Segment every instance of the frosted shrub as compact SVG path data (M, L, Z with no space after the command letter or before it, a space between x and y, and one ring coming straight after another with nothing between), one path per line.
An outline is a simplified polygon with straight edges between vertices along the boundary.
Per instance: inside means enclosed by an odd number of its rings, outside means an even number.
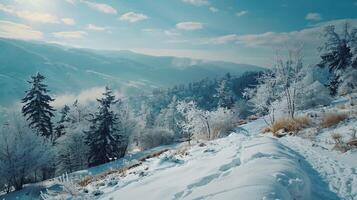
M17 190L22 189L23 185L34 180L35 179L34 174L43 168L47 167L53 156L51 147L41 137L36 135L27 125L24 121L21 120L22 118L18 116L18 119L14 119L12 123L3 126L0 131L0 182L6 183L9 187L13 187Z
M184 119L180 122L180 126L182 129L184 137L190 143L191 140L196 136L203 133L205 129L207 131L208 139L210 136L210 130L207 113L209 112L198 109L195 102L191 101L192 102L179 102L177 106L177 110L181 113Z
M140 140L139 142L142 149L149 149L157 146L170 144L174 142L174 136L173 132L167 129L163 128L155 127L156 128L144 129L142 134L141 132L141 137L138 139Z
M303 87L303 91L300 95L298 99L298 107L301 109L307 109L320 105L328 105L330 104L332 99L329 93L329 89L316 80L315 82L310 85L307 85Z
M205 136L203 138L210 140L215 138L224 136L224 135L229 133L236 125L237 119L231 110L226 108L220 107L213 111L207 111L201 110L197 108L195 102L180 102L178 105L178 111L181 112L185 119L183 120L181 125L184 133L188 134L188 142L194 137L198 137L201 135Z
M357 92L357 69L355 69L351 67L350 66L342 76L341 75L340 81L341 79L341 84L338 89L338 93L341 95L344 95L349 94L355 92Z
M61 137L58 141L57 147L58 155L58 164L57 169L58 173L71 172L78 170L85 169L88 165L87 159L88 153L88 147L84 140L85 135L82 131L84 127L83 126L79 126L71 130L68 130L67 134Z
M81 192L80 187L75 181L75 180L66 173L62 175L61 176L54 179L54 183L61 186L62 190L63 191L48 190L45 192L41 192L40 197L44 200L59 200L70 199L87 200L91 199L87 193Z
M218 138L221 137L225 136L231 132L235 127L236 129L237 121L238 121L232 111L225 108L219 108L215 111L213 111L209 112L209 119L212 129L212 135L210 139Z

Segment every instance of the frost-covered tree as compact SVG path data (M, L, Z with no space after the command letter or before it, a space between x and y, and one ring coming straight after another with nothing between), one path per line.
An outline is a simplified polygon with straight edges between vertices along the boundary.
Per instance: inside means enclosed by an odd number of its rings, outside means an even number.
M53 138L53 125L50 118L54 117L53 111L54 111L53 107L49 104L54 101L47 93L50 91L47 89L47 85L43 84L45 77L39 73L34 76L32 76L30 81L27 82L31 84L30 90L26 91L26 96L22 99L22 103L24 103L22 110L23 116L27 117L27 121L29 121L29 125L36 130L39 135L43 136L52 140Z
M344 74L342 75L341 76L341 81L340 86L338 89L338 94L342 95L346 95L355 92L357 92L357 65L356 68L352 67L347 68Z
M113 94L112 90L106 87L102 98L97 100L99 104L98 110L90 121L90 126L89 131L86 131L86 141L89 147L89 156L88 161L90 166L94 166L108 162L113 159L123 157L126 151L122 149L125 141L125 136L121 129L122 128L119 123L119 119L118 114L114 113L112 109L112 106L118 103Z
M53 156L53 152L51 149L51 145L44 141L43 138L35 134L32 129L29 128L24 120L22 120L20 116L16 116L11 122L1 127L0 132L0 182L6 183L9 192L12 186L17 190L22 189L23 185L30 182L35 181L37 172L48 166L51 161Z
M72 108L73 109L64 107L64 114L62 114L60 121L61 121L60 125L63 125L63 132L66 133L56 140L57 160L57 165L56 170L57 174L61 174L66 172L70 172L83 169L88 166L88 146L85 142L86 134L82 131L87 129L91 125L87 120L83 120L91 116L87 113L89 109L84 109L84 106L80 105L78 101L76 101ZM78 116L80 112L81 117Z
M167 108L162 109L160 113L157 118L156 123L157 126L165 128L174 132L176 136L178 136L182 134L182 132L180 126L179 127L180 121L184 120L183 119L183 117L181 114L177 109L177 106L178 102L176 97L174 96L171 102L167 107Z
M325 41L319 49L321 53L321 60L320 66L324 67L327 66L333 75L331 78L329 85L332 95L335 95L337 92L339 84L342 82L341 77L345 72L346 69L350 66L357 69L357 59L356 55L357 51L356 49L357 39L357 30L355 29L350 30L349 25L346 23L344 26L341 34L337 33L336 29L334 25L330 25L325 28L323 34Z
M220 83L218 88L217 89L218 107L228 108L229 109L233 107L234 103L234 99L233 92L228 85L228 80L227 79L223 79Z
M235 115L242 119L245 119L251 115L255 114L253 112L253 106L245 99L241 99L236 102L235 103L233 109L232 109Z
M58 138L62 136L66 133L66 130L65 130L69 123L73 122L72 121L69 115L70 109L70 107L66 105L60 110L59 114L61 115L59 120L56 124L55 128L54 129L55 138Z
M87 159L88 155L88 146L83 138L87 137L83 132L86 126L80 124L76 124L78 125L74 128L67 130L67 133L57 141L57 171L59 174L67 172L72 172L77 170L81 170L87 167L88 165Z
M208 112L208 111L201 110L197 108L197 106L195 102L191 101L192 102L179 102L177 106L177 110L183 115L184 119L180 123L184 136L190 144L190 142L194 136L198 136L200 134L204 133L209 140L211 137L211 128L209 123Z
M271 70L265 72L262 76L258 78L260 84L255 88L249 88L245 91L245 95L254 108L254 111L260 115L267 115L268 121L264 118L267 125L272 125L275 121L277 110L283 110L287 113L289 117L294 118L297 106L297 100L301 91L302 86L301 84L301 80L304 75L301 52L301 48L297 48L293 50L289 50L287 58L278 55L275 64Z
M141 106L141 108L139 116L141 120L142 125L146 128L153 128L155 125L155 118L156 118L153 107L144 102Z
M253 107L253 112L263 116L266 115L268 119L263 118L267 125L272 125L275 121L275 103L279 98L280 93L279 92L279 87L277 81L273 72L269 70L264 72L258 79L259 84L254 88L247 88L244 93L244 95L248 100L248 101Z
M274 77L276 80L277 85L280 91L279 92L283 100L286 104L289 117L294 118L296 110L297 104L297 100L302 88L301 82L300 82L304 75L302 59L301 49L300 47L293 50L289 50L287 59L282 58L279 56L273 69Z
M80 122L85 121L88 116L90 112L89 112L87 107L81 104L80 104L78 100L75 100L72 106L71 107L69 114L69 118L74 122L72 123L82 123Z

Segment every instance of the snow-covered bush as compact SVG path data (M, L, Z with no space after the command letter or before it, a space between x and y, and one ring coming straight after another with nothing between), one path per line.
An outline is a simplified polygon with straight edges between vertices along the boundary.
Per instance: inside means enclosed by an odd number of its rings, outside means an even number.
M275 107L272 105L279 99L279 95L277 82L272 71L267 71L258 78L259 84L254 88L247 88L244 93L244 97L246 97L247 98L249 103L254 107L253 111L257 114L262 116L266 115L268 119L264 118L265 122L269 125L273 124L275 120Z
M215 110L211 111L199 110L194 102L180 102L177 107L179 112L183 115L185 120L183 120L181 126L185 134L187 134L186 137L189 141L195 137L197 138L203 135L203 138L208 140L224 136L224 134L228 134L235 126L238 118L234 115L232 110L226 108L220 107Z
M235 116L231 110L225 108L219 107L217 110L209 112L208 113L209 122L211 127L211 139L222 137L223 137L229 134L235 128L236 128L237 123L236 122L238 121L236 116Z
M152 148L157 146L170 144L174 142L174 136L173 132L167 129L158 127L153 127L155 128L144 129L140 136L139 140L139 144L140 146L143 150Z
M239 100L234 104L233 111L240 119L245 119L254 114L252 111L254 109L250 103L247 101L242 99L240 100Z
M210 139L210 128L208 120L208 111L205 111L198 109L195 102L191 101L192 102L179 102L177 106L177 110L181 113L184 118L185 119L181 121L180 126L181 127L183 132L184 138L186 138L189 143L194 137L200 135L198 134L206 133L206 137Z
M62 136L57 142L57 155L58 159L57 172L61 174L61 173L70 172L83 169L88 166L87 157L88 159L88 146L85 142L83 138L85 138L85 134L83 132L84 127L77 123L77 127L67 131L66 135Z
M341 83L338 89L338 94L343 95L349 94L355 92L357 92L357 69L350 67L348 68L347 68L345 73L341 76L340 81Z
M315 82L309 85L305 85L302 89L302 91L299 96L297 104L299 109L307 109L320 105L328 105L331 103L332 99L329 92L328 88L323 85L320 82L316 81Z
M14 118L11 123L2 126L0 132L0 182L6 183L9 187L13 187L17 190L22 189L23 185L26 183L34 181L36 172L49 166L52 162L53 152L51 146L41 137L35 134L18 115L16 119Z

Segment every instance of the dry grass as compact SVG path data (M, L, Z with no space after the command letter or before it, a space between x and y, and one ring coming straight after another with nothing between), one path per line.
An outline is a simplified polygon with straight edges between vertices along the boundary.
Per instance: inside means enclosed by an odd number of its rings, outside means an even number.
M188 151L190 150L191 146L187 144L185 145L184 145L178 149L172 154L174 155L185 156L189 155L189 152Z
M263 129L263 133L271 132L274 134L273 135L277 136L277 133L282 130L282 131L290 133L296 133L302 129L310 125L310 119L307 117L295 117L294 119L290 118L282 118L278 120L275 121L271 127L267 127Z
M124 175L128 170L141 166L143 162L147 160L148 159L160 156L162 154L168 151L170 149L165 149L160 151L159 151L140 158L137 160L140 162L127 166L126 166L116 169L109 170L102 173L98 174L94 176L88 176L82 179L78 184L83 187L84 187L95 181L102 180L109 176L114 174L120 176L124 176Z
M324 115L321 120L320 125L323 128L328 128L333 126L339 123L344 120L348 117L347 114L341 113L329 113Z
M351 149L352 147L343 141L343 138L341 134L337 133L333 133L332 135L331 133L331 136L335 143L335 147L334 145L333 150L336 150L341 152L344 153Z

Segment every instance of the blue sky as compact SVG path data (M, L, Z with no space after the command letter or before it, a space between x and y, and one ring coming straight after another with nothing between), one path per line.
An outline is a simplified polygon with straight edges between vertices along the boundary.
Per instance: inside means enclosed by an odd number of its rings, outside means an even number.
M314 62L316 58L317 37L322 27L329 23L339 26L347 20L353 26L357 27L357 0L194 0L50 0L1 0L0 5L0 37L5 37L32 40L37 40L78 47L100 49L126 49L153 55L168 55L215 60L220 60L269 66L276 50L286 48L294 43L303 43L307 62Z

